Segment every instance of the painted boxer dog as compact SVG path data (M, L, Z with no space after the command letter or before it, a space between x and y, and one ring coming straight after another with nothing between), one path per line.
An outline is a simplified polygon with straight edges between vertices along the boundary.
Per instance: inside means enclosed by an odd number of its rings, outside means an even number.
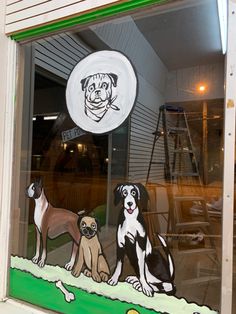
M114 110L119 111L120 109L113 103L118 96L113 96L113 88L117 86L118 75L111 73L96 73L85 78L81 80L81 85L84 92L85 100L84 104L85 106L85 114L95 122L99 122L110 108Z
M144 219L142 213L142 209L147 210L148 194L144 186L140 183L136 184L128 183L125 184L119 184L114 191L115 195L114 202L116 206L122 201L122 206L118 220L117 239L117 260L115 269L112 277L108 280L108 284L112 285L116 285L121 274L125 255L127 256L135 272L136 276L129 276L124 280L131 284L136 290L141 291L148 296L153 296L154 292L158 292L165 293L170 295L175 293L175 287L173 283L174 279L174 262L168 248L164 238L157 234L166 256L166 259L158 249L153 249L148 236Z
M47 237L54 239L60 235L67 233L72 237L73 241L73 246L70 260L65 266L66 270L71 270L73 268L75 261L81 236L77 223L79 216L71 211L65 209L53 207L48 201L45 195L43 187L41 177L29 185L26 190L26 195L30 198L34 199L35 204L34 211L34 221L36 232L36 253L32 259L33 263L38 264L39 267L44 267L47 255Z

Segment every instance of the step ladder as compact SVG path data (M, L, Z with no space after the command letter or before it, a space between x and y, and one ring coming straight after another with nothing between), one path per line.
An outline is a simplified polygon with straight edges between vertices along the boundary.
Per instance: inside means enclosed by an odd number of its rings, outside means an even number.
M155 155L158 155L158 146L161 141L164 152L165 159L162 163L165 170L165 181L168 188L169 204L168 231L167 231L169 243L172 244L180 256L190 256L190 254L206 254L218 267L218 259L206 202L201 178L188 124L186 113L182 107L171 105L160 106L156 129L154 133L154 138L150 161L145 185L149 185L153 166L161 162L156 159ZM202 209L196 214L192 213L190 209L194 205ZM193 239L198 239L202 233L203 240L199 241Z

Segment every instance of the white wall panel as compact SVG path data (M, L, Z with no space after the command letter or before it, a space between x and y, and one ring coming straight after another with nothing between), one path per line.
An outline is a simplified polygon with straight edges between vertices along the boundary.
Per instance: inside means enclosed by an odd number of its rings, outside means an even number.
M87 11L106 5L121 1L119 0L46 0L38 0L40 1L32 0L23 0L19 1L9 0L7 4L6 13L6 26L5 30L7 34L11 34L20 31L30 28L37 27L60 19L73 17Z
M10 15L16 12L22 11L22 10L31 8L35 6L43 3L50 2L50 0L23 0L17 1L15 0L11 0L7 2L7 4L6 13Z
M166 102L176 102L194 100L211 99L224 98L224 63L216 63L218 64L202 65L189 68L179 69L168 73L166 89L165 96L166 94ZM206 91L204 94L200 94L197 90L198 83L204 83L206 86Z

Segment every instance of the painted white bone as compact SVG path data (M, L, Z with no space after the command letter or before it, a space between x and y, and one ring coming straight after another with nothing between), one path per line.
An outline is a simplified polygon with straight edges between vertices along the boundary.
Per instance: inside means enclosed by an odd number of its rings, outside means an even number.
M59 288L64 295L66 301L69 302L73 301L75 298L74 294L70 292L66 289L60 279L59 282L58 280L55 284L57 288Z

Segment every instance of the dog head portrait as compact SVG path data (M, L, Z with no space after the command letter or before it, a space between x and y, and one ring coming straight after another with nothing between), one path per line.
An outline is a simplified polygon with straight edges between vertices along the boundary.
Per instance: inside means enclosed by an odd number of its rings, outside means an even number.
M114 110L120 110L114 103L117 96L113 97L113 90L117 85L118 76L113 73L96 73L85 78L81 80L82 91L84 91L85 107L85 114L94 121L99 122L110 108Z
M120 202L123 202L123 208L130 214L132 214L137 207L143 210L147 210L147 205L149 198L148 193L145 187L140 183L132 184L134 183L128 183L124 184L118 184L115 189L114 192L114 203L116 207Z
M43 187L42 186L42 178L38 178L35 180L26 188L26 196L30 198L37 199L39 198L42 192Z
M87 216L83 216L85 217L81 217L78 221L78 225L81 233L81 236L85 236L88 239L90 239L94 237L100 229L97 219L93 217Z

